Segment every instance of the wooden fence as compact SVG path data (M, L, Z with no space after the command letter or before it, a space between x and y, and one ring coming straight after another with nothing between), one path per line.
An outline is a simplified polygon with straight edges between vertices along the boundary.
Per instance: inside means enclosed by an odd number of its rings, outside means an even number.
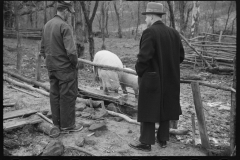
M203 57L207 60L209 64L214 65L233 68L233 60L236 55L236 36L222 35L222 32L220 32L220 35L207 33L202 33L198 36L188 40L188 41L191 45L193 47L200 53L201 53ZM205 67L205 64L201 58L183 41L183 43L185 51L185 59L182 64L192 64L195 68L196 64L198 66Z
M43 29L19 29L19 31L20 37L32 39L41 40L42 30ZM7 38L16 38L17 36L16 30L11 28L4 28L3 32L3 36Z

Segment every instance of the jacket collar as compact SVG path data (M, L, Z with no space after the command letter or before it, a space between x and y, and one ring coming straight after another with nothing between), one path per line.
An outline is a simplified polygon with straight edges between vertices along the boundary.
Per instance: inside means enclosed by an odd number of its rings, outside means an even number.
M152 25L163 24L165 24L160 20L157 21L152 24Z
M53 16L59 18L65 22L65 20L60 16L56 14L57 15Z

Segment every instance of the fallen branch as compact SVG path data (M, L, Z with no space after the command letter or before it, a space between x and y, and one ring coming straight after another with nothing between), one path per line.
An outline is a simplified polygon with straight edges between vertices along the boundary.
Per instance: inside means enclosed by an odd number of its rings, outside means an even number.
M17 88L13 86L9 86L9 88L13 88L14 89L22 92L35 97L39 98L39 96L33 94L23 90Z
M35 88L29 85L21 83L7 77L3 77L4 80L8 81L8 82L21 87L27 89L38 92L41 94L45 95L45 96L49 97L50 94L48 94L50 93L41 89ZM87 99L85 99L77 97L76 102L83 103L87 105L90 105L91 102ZM94 108L96 108L100 106L101 106L103 101L93 101L92 99L92 104ZM43 86L42 84L38 83L39 84L41 85L39 86ZM46 88L49 88L47 85Z
M212 69L212 67L205 59L195 48L191 46L191 45L187 40L185 37L180 34L181 38L187 43L187 45L195 51L206 64L208 67L208 68Z
M45 116L41 113L39 112L36 113L36 114L48 122L52 124L53 124L52 120L51 120Z
M107 112L111 115L120 117L126 120L127 122L139 125L141 124L135 120L132 119L125 115L111 111L107 110ZM188 130L182 130L174 129L170 128L170 134L179 135L184 135L188 133ZM159 128L154 128L157 129Z
M4 68L3 71L6 73L11 75L11 76L21 80L28 83L38 86L43 88L47 91L50 91L50 87L43 84L37 81L29 79L30 78L26 78L16 73L14 73L10 71L9 71Z
M16 103L3 103L3 107L14 107Z
M49 93L43 90L35 88L29 85L22 83L16 81L5 76L2 78L6 81L8 81L8 82L21 87L27 89L34 91L36 91L46 96L49 96Z
M198 81L195 82L197 82L201 85L206 86L213 88L220 89L227 91L231 91L236 93L236 90L234 88L230 87L226 87L220 86L213 84L209 84L204 82ZM195 81L188 80L180 80L180 83L190 83Z

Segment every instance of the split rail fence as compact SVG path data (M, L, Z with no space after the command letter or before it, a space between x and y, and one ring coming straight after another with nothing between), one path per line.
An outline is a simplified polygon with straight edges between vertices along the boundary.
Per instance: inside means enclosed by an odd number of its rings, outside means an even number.
M200 53L201 53L203 57L207 60L209 64L214 65L225 67L233 68L233 60L236 55L236 36L224 35L222 35L222 30L218 36L218 34L202 33L198 36L188 40L188 41L191 45L193 47ZM185 51L185 59L182 64L190 64L194 66L195 69L195 66L205 67L205 64L199 55L197 55L183 40L183 43Z
M41 40L42 29L19 29L19 33L20 37L32 39ZM15 38L17 37L17 33L15 29L9 28L4 28L3 32L3 36L7 38Z

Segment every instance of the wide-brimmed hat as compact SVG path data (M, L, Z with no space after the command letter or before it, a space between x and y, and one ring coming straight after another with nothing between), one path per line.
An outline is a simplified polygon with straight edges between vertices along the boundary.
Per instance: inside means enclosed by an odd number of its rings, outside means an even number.
M163 12L163 5L160 3L153 2L149 2L147 5L146 12L142 12L142 15L150 14L163 15L167 13Z
M68 8L71 13L74 13L75 11L71 3L71 1L58 1L57 4L57 8Z

